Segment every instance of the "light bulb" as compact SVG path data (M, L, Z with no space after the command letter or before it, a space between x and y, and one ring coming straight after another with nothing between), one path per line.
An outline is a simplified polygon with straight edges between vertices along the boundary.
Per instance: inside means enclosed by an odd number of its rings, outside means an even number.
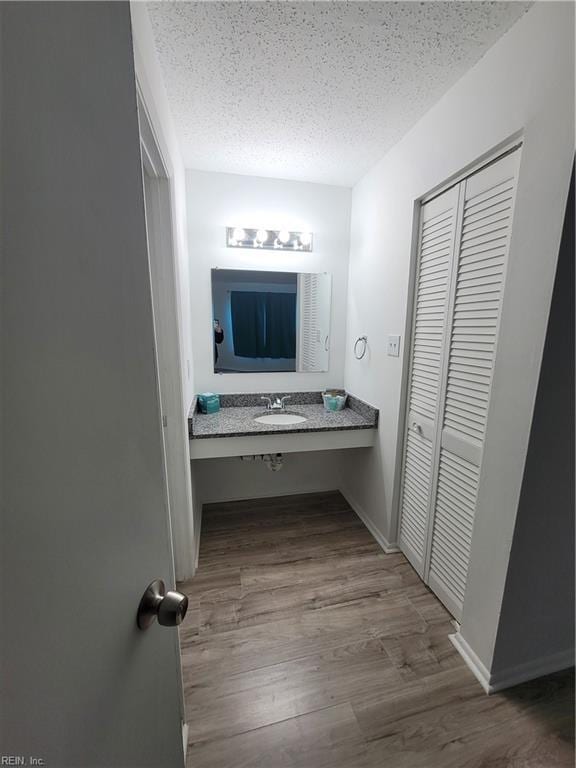
M238 227L233 229L233 236L234 240L239 241L244 241L246 237L245 229L239 228Z
M267 231L263 229L259 229L256 234L256 241L262 243L268 239L268 233Z
M278 234L278 240L283 244L285 244L289 242L290 238L290 232L286 230L280 230Z
M307 246L311 244L312 237L311 233L307 232L305 232L300 234L299 239L301 243L303 246Z

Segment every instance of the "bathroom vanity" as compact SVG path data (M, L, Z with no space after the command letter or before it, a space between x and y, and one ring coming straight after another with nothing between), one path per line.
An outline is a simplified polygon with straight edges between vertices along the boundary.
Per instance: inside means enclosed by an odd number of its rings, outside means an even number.
M347 404L341 411L329 412L324 409L321 392L295 392L278 394L258 393L221 395L221 410L213 414L199 413L194 401L189 417L190 455L192 459L212 458L275 453L285 453L368 447L373 445L378 422L378 409L348 394ZM264 397L288 397L284 409L265 409Z

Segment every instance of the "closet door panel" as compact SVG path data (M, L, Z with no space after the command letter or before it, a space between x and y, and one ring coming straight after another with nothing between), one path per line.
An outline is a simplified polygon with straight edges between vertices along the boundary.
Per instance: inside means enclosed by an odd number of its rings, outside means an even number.
M457 189L452 189L421 207L412 339L403 463L400 533L400 545L420 575L424 577L424 564L428 541L431 494L433 482L442 375L446 343L446 326L450 277L452 273L459 193Z
M428 581L456 618L460 618L464 599L483 445L487 419L501 305L503 284L510 237L519 152L515 152L463 181L464 203L461 231L457 248L456 271L446 371L445 398L442 409L440 450L429 562Z
M479 464L467 460L443 447L440 453L440 458L434 514L434 520L428 581L431 587L440 597L454 616L460 619L465 594L479 475Z

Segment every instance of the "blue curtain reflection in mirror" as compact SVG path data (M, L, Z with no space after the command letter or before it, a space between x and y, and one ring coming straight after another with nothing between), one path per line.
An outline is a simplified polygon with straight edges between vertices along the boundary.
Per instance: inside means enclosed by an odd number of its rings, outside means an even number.
M260 358L268 356L266 352L266 294L246 291L230 291L230 304L234 354L239 357L254 358Z
M296 359L296 293L237 291L231 291L230 299L234 354L239 357L251 358Z
M273 359L282 358L291 359L296 357L296 293L266 293L266 320L265 324L266 334L266 356Z

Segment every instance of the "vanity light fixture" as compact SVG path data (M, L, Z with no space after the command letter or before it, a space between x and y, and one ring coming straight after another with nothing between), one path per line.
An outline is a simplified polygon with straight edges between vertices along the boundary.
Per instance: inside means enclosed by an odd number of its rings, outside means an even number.
M289 231L285 229L279 230L268 230L261 228L254 228L226 227L227 247L240 248L258 248L312 252L313 243L312 233Z
M255 236L254 241L254 247L262 248L269 238L269 231L262 229L258 229Z

